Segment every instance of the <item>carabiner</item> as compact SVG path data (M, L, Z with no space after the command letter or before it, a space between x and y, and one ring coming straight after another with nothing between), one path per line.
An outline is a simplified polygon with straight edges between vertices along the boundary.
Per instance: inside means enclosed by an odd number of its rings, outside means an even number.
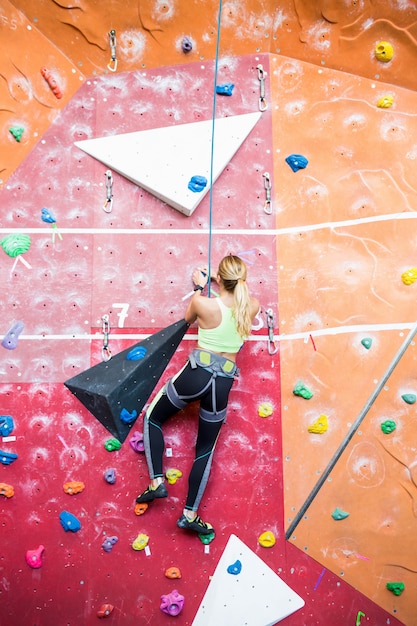
M267 319L268 333L268 354L273 355L278 351L278 347L275 342L274 337L274 328L275 324L274 317L272 310L270 308L266 310Z
M268 172L263 173L264 181L264 185L266 196L266 198L264 206L264 212L269 215L273 214L272 213L271 196L271 185L270 176Z
M113 179L112 174L110 170L107 170L105 174L106 180L106 200L103 206L103 208L106 213L110 213L112 211L113 201L113 195L112 191L113 187Z
M110 326L109 317L107 314L102 316L102 324L103 340L102 355L103 361L109 361L111 358L111 352L108 344L110 331Z
M111 52L111 59L108 64L107 66L110 71L115 72L116 72L117 68L116 47L116 32L113 28L109 33L110 46Z
M259 109L262 113L263 112L267 110L267 103L265 97L265 78L267 74L266 73L263 69L263 67L260 63L257 67L258 73L258 79L260 82L260 90L259 105Z

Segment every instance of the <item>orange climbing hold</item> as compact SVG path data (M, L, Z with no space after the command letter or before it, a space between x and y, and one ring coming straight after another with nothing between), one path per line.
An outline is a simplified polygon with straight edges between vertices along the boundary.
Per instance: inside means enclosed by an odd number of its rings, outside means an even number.
M63 486L64 492L70 495L74 495L80 493L84 490L85 486L84 482L78 481L72 481L65 483Z
M45 79L57 99L61 99L63 94L55 79L51 73L46 67L42 67L41 69L41 73L42 75Z
M5 497L10 498L14 495L14 489L11 485L4 483L0 483L0 495L4 495Z
M134 509L135 514L139 516L144 514L148 508L148 504L146 503L136 503Z
M181 573L179 568L177 567L169 567L165 572L165 576L170 579L177 579L181 578Z

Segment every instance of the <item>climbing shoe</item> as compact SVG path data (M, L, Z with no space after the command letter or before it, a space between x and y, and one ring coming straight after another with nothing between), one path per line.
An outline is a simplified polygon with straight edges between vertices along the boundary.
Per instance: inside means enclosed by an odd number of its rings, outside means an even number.
M141 494L136 498L136 503L144 503L153 501L155 499L168 497L168 492L166 487L164 483L161 483L156 489L152 489L150 486Z
M177 526L182 529L191 530L200 534L207 535L215 532L211 524L206 523L197 515L192 521L187 519L187 518L184 514L177 520Z

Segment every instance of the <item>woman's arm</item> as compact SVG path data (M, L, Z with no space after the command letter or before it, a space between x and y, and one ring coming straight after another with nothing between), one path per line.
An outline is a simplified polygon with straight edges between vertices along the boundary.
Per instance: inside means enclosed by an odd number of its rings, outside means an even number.
M189 324L193 324L197 319L199 315L199 311L201 310L201 303L198 302L202 299L202 289L196 289L188 305L184 315L185 321ZM197 269L193 272L192 279L195 286L204 288L207 283L207 275L203 267L203 270Z

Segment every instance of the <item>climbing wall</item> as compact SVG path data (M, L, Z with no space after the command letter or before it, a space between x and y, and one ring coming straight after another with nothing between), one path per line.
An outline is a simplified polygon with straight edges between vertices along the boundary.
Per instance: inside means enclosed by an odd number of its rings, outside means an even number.
M0 269L3 288L1 364L1 472L0 626L94 624L112 608L107 622L124 626L168 623L174 618L161 612L161 597L176 589L186 599L176 624L192 624L231 536L235 535L306 603L282 621L295 626L337 623L416 625L416 565L412 549L416 515L414 469L415 344L403 344L414 323L414 165L417 139L415 76L409 69L415 54L416 8L407 3L393 7L389 1L354 3L293 1L273 2L157 2L37 2L4 0L0 6L2 40L8 51L0 64L2 105ZM146 463L140 448L142 414L121 446L64 385L65 381L112 357L182 319L193 267L207 262L209 250L214 264L227 252L239 253L248 263L250 288L263 309L239 358L241 375L232 391L227 423L223 428L201 514L217 528L211 544L177 530L195 438L197 406L175 416L166 429L166 467L183 473L169 488L169 500L154 503L142 516L135 510L135 498L148 482ZM116 171L79 148L84 140L249 114L261 113L259 120L191 216L186 216ZM195 328L188 330L149 399L183 363L196 342ZM393 58L379 60L374 53L381 40L388 57L392 46ZM156 147L165 160L169 149L158 133ZM164 574L169 567L178 567L183 577L171 580ZM263 597L262 580L253 571L253 585ZM150 538L145 550L134 549L143 534ZM217 605L228 605L235 600L219 597ZM215 97L215 84L228 87ZM247 612L247 624L259 614Z

